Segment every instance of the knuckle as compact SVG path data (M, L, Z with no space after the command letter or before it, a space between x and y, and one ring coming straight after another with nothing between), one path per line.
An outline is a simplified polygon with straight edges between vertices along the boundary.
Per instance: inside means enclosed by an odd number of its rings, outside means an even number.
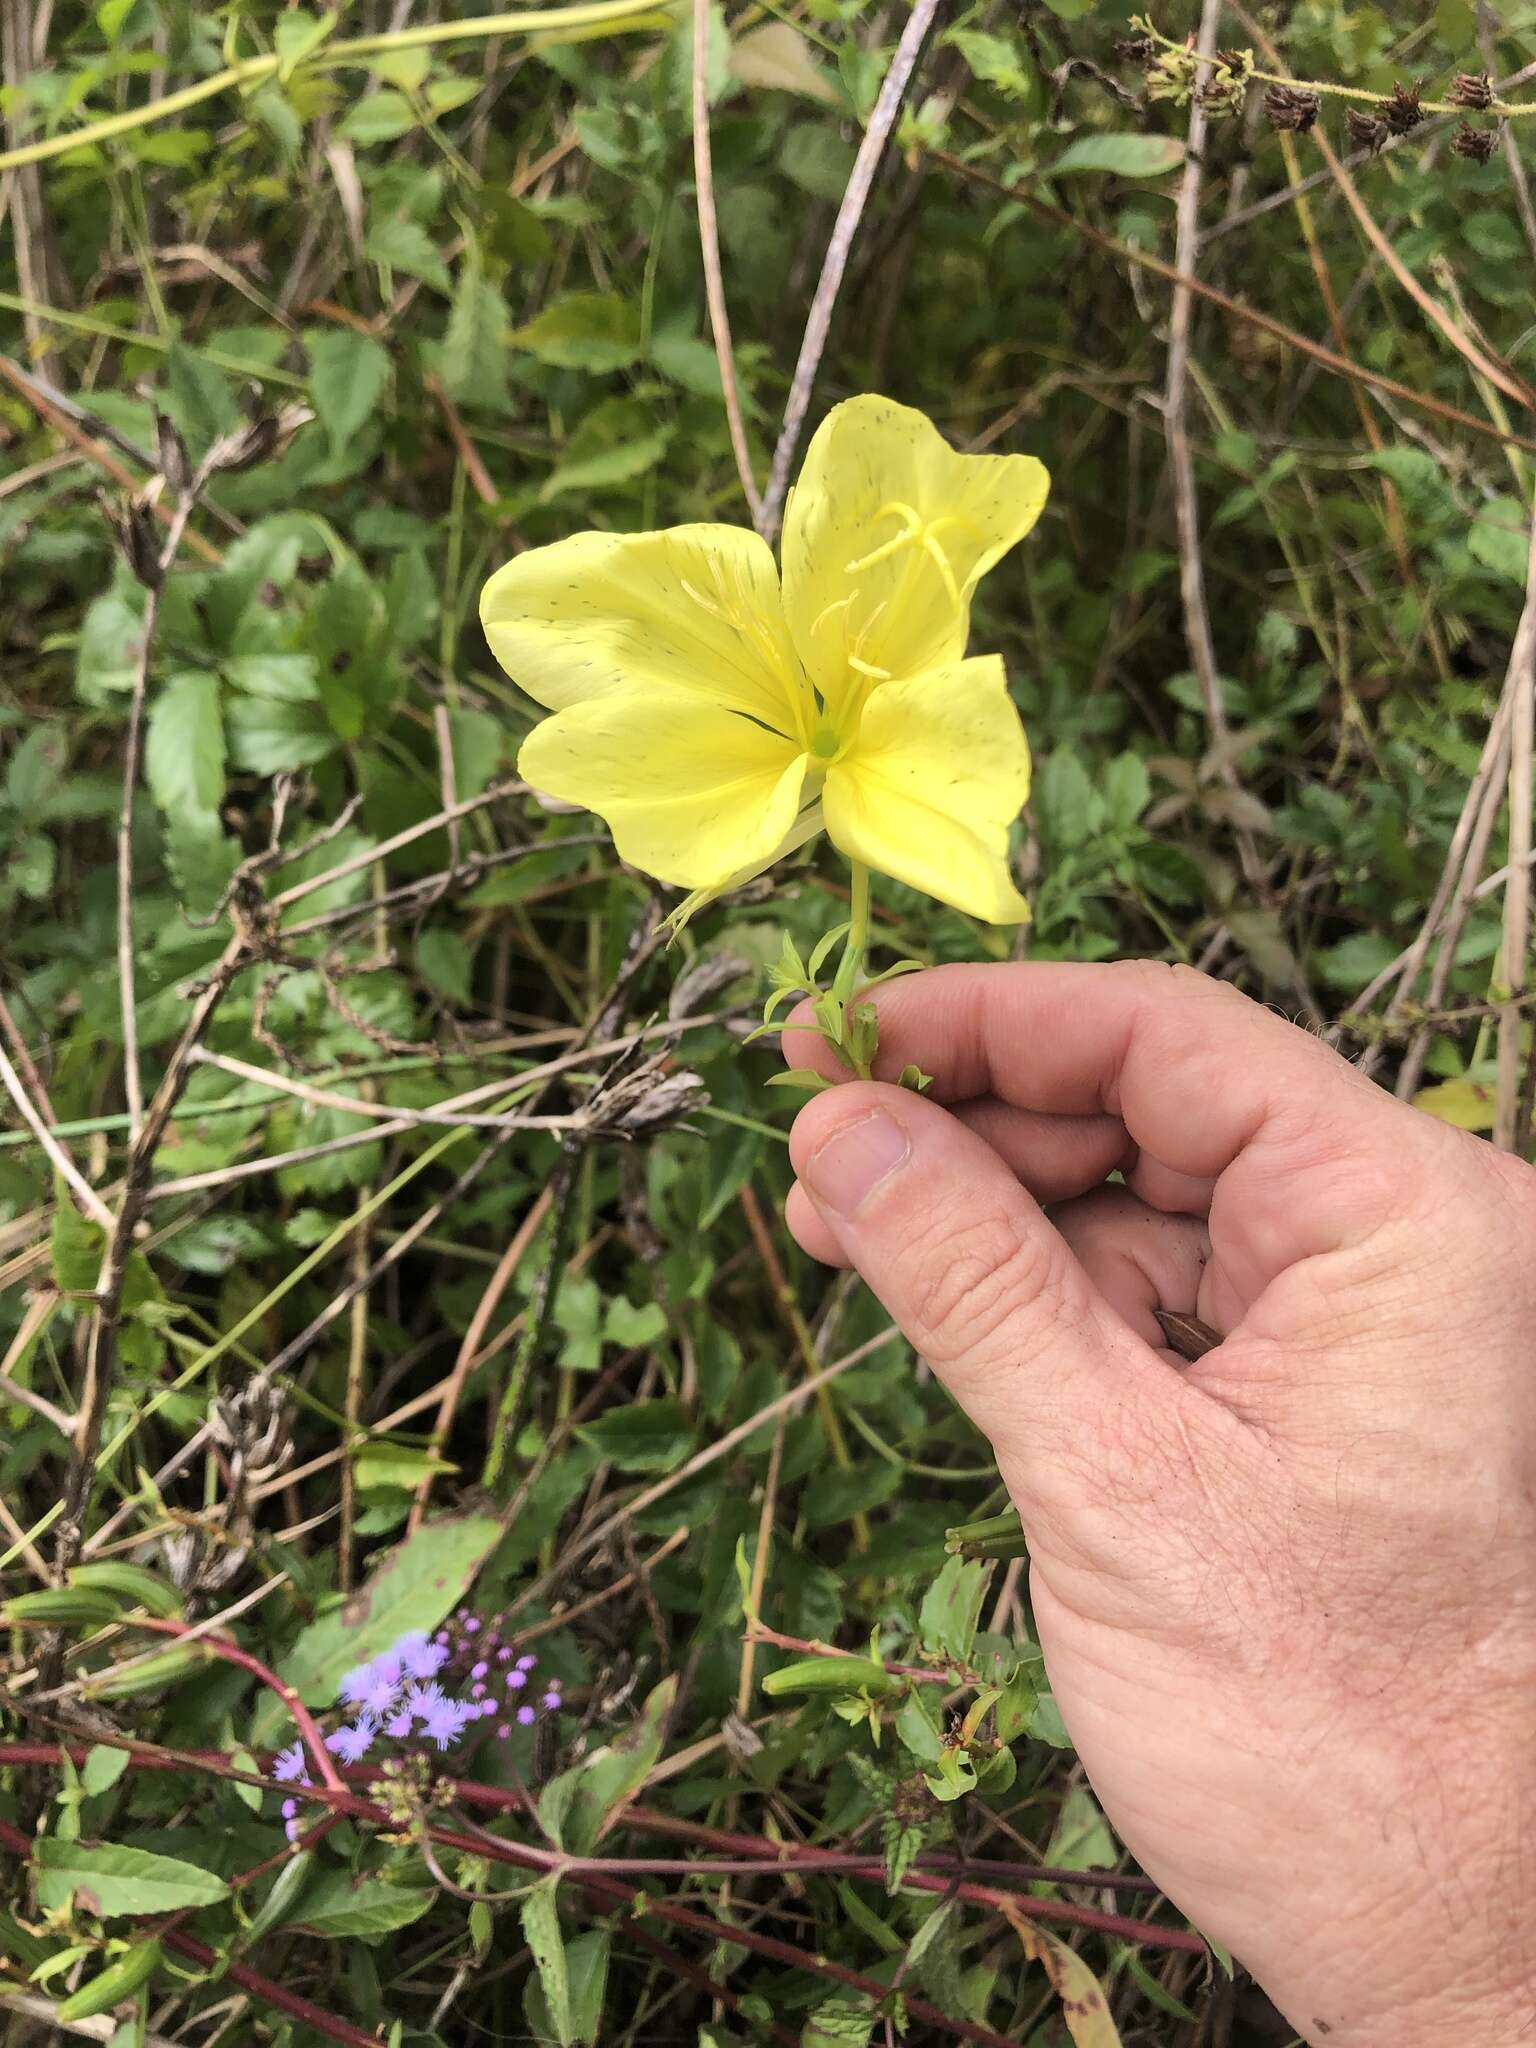
M936 1234L928 1253L917 1266L912 1278L912 1306L923 1350L939 1365L990 1352L1023 1312L1051 1299L1056 1255L1044 1225L1031 1230L1014 1217L1002 1213L958 1219L950 1230Z

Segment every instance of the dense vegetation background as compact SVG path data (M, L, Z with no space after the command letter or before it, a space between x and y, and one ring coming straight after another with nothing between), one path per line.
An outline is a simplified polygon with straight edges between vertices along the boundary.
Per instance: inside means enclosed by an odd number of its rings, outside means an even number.
M1170 4L1154 26L1369 99L1272 97L1239 56L1189 82L1114 0L750 0L605 12L552 36L426 1L340 10L5 0L0 275L0 1585L9 1599L0 1746L0 2004L7 2031L139 2042L751 2042L1266 2043L1287 2031L1125 1863L1064 1743L1007 1537L948 1558L945 1532L1002 1506L986 1452L856 1286L805 1265L778 1224L792 1098L765 1090L772 1051L742 1046L783 928L808 948L840 915L829 856L710 909L666 951L653 892L587 818L542 809L512 773L531 711L490 661L474 617L479 584L509 552L578 530L746 517L707 304L699 222L716 222L747 454L761 485L787 403L878 389L927 409L959 446L1034 451L1055 481L1037 534L984 585L976 643L1004 650L1039 768L1017 855L1036 921L1018 940L877 883L877 943L920 959L1138 954L1194 961L1335 1036L1385 1084L1519 1148L1531 1122L1523 1027L1536 615L1528 610L1532 214L1522 120L1418 110L1536 58L1536 8ZM451 1685L505 1701L441 1755L387 1739L302 1797L290 1848L270 1770L300 1711L332 1731L348 1667L447 1624ZM712 175L697 173L694 94L707 106ZM538 1657L519 1721L506 1673Z

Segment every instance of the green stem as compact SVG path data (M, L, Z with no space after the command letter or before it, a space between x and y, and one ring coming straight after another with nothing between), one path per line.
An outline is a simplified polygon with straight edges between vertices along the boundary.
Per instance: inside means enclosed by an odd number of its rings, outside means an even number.
M833 986L833 993L845 1003L853 993L863 968L869 941L870 921L870 879L867 867L856 860L851 862L851 917L842 955Z

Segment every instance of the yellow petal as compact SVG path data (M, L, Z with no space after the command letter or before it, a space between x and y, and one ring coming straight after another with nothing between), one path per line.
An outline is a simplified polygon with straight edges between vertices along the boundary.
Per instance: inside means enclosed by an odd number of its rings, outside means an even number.
M1033 456L961 455L952 449L924 414L871 394L834 407L814 437L786 514L782 552L786 614L800 655L813 679L834 708L846 691L848 658L891 675L909 675L958 660L965 651L971 594L981 576L1033 527L1048 495L1049 474Z
M754 533L730 526L697 524L658 532L619 535L587 531L516 557L488 579L479 611L490 648L517 685L553 711L597 697L682 690L761 720L782 733L799 735L805 730L799 669L785 627L772 552Z
M984 656L883 685L870 696L851 752L826 773L823 800L828 835L842 852L967 913L994 923L1022 923L1030 911L1009 876L1007 832L1029 793L1029 747L998 656Z
M608 823L622 859L665 882L691 889L720 887L741 870L765 865L790 833L799 812L806 759L795 744L747 719L681 691L657 691L647 696L610 694L566 707L535 727L521 746L518 770L536 790L596 812Z

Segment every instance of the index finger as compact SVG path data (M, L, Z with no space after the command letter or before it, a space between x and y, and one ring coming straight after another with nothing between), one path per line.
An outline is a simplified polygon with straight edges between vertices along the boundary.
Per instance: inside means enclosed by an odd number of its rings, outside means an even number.
M1116 1116L1141 1156L1193 1181L1217 1181L1242 1160L1245 1199L1295 1197L1297 1176L1307 1177L1309 1214L1289 1218L1287 1250L1296 1256L1299 1234L1323 1250L1355 1236L1354 1225L1373 1225L1392 1202L1408 1158L1430 1151L1439 1128L1386 1095L1316 1039L1229 987L1191 969L1135 961L946 966L907 976L869 992L881 1022L876 1076L893 1080L911 1062L933 1076L933 1098L952 1106L985 1099L1034 1113ZM790 1030L784 1044L790 1063L836 1072L826 1048L810 1032Z

